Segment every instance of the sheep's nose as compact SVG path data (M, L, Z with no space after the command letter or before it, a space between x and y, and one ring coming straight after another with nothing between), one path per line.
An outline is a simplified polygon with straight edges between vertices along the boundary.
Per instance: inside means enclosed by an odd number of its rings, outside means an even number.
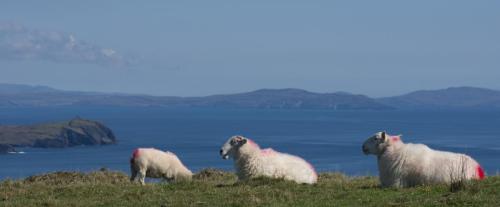
M362 150L364 153L368 152L368 149L364 146L362 146Z
M221 148L220 153L221 156L223 154L223 150Z

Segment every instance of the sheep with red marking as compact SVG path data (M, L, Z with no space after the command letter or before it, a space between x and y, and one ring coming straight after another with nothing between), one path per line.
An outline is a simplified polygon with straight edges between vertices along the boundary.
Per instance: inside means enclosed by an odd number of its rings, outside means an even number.
M482 180L485 177L484 172L480 165L472 157L463 154L434 150L425 145L421 144L404 143L399 136L393 136L389 135L384 132L378 132L364 142L362 149L365 154L373 154L377 156L380 182L383 187L409 187L418 185L433 184L450 184L456 182L474 179Z
M166 152L152 148L139 148L134 151L130 160L131 174L131 182L135 181L138 177L140 183L143 185L146 183L144 181L145 177L156 178L163 178L168 181L191 180L193 173L187 168L183 164L175 154L171 152L166 151Z
M313 184L317 182L318 177L313 166L301 158L293 155L278 152L271 149L262 149L254 142L250 139L240 136L232 136L221 148L220 153L223 159L233 158L237 175L239 180L245 180L247 179L261 176L275 178L280 178L298 183Z

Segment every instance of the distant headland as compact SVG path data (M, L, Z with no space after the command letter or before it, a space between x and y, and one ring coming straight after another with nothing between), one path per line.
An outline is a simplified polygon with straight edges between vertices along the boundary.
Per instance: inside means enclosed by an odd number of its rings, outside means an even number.
M106 145L116 143L116 138L111 129L98 122L79 118L75 118L68 121L30 125L14 126L0 125L0 154L16 152L16 147L54 148L60 148L84 145Z

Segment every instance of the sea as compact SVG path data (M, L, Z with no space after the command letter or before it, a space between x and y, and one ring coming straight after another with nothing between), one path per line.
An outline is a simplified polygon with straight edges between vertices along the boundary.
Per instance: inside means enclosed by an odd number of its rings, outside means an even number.
M77 117L99 121L111 128L118 140L118 144L103 146L80 146L68 148L17 148L24 153L0 155L0 180L11 179L20 179L28 176L58 171L75 171L88 172L104 168L129 173L129 159L133 150L139 147L152 147L173 152L194 172L207 168L218 168L233 171L233 161L221 159L219 152L221 145L232 135L242 135L252 139L262 147L300 156L308 161L320 172L340 172L353 176L377 175L376 157L362 154L361 144L376 132L383 131L395 135L402 134L403 142L423 143L435 149L464 153L470 155L478 161L490 175L499 174L500 166L500 112L482 111L343 111L321 110L259 109L207 109L144 107L85 107L44 107L22 108L0 108L0 125L21 125L68 120Z

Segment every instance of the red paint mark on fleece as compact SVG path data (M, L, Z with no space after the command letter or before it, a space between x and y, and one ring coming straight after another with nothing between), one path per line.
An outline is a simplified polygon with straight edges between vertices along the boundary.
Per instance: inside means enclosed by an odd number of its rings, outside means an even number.
M391 139L392 142L396 142L400 141L400 137L398 136L392 136Z
M253 140L249 139L247 139L247 144L248 144L253 147L259 147Z
M479 164L476 168L476 174L479 180L481 180L485 178L485 174L483 169Z
M313 167L311 163L310 165L310 163L306 161L306 162L311 170L312 170L315 177L317 179L318 176L316 171L314 167Z
M269 148L265 149L264 149L260 151L262 153L260 154L264 156L268 156L276 153L275 152L273 149Z
M135 158L139 156L139 148L138 148L134 150L132 156L132 158Z

